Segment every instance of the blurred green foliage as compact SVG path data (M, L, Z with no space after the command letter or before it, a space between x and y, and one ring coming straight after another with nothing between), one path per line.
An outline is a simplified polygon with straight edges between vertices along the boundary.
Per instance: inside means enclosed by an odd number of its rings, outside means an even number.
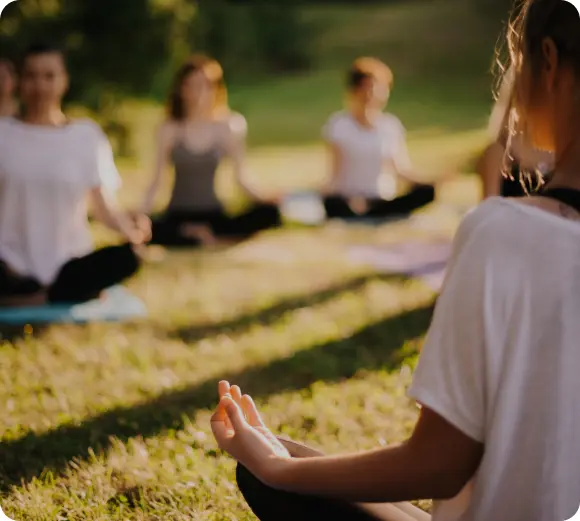
M199 5L199 12L195 26L196 30L194 39L197 46L217 58L232 77L244 78L258 74L295 71L307 69L311 64L311 46L313 33L311 26L305 21L297 4L288 1L283 4L265 0L241 3L224 0L202 0Z
M187 0L19 0L7 6L0 22L0 54L16 56L33 40L59 43L67 52L73 85L68 100L75 109L80 105L92 112L109 134L120 156L133 156L149 146L154 126L163 116L157 104L165 99L174 71L191 51L203 51L216 57L223 64L233 107L247 116L251 130L249 139L251 146L311 142L319 138L320 127L331 112L342 105L344 71L357 55L374 55L386 61L396 73L395 89L390 106L412 130L436 126L454 131L468 129L485 123L491 96L493 49L512 0L331 0Z
M44 42L60 46L66 53L72 80L67 102L82 106L98 116L116 143L119 155L131 155L129 132L117 113L120 102L130 98L147 98L159 101L165 98L173 73L188 54L194 51L202 51L215 57L224 65L228 80L248 81L257 75L304 70L311 64L311 31L309 25L302 19L298 5L288 2L281 4L259 1L242 3L222 0L45 0L20 0L7 6L0 22L0 53L17 61L20 54L31 43Z
M152 97L158 99L165 93L174 69L190 52L202 50L222 61L231 78L282 71L301 70L309 66L309 30L300 15L298 6L291 3L278 4L262 1L241 4L224 0L97 0L19 0L6 8L0 23L0 53L16 58L28 44L40 41L59 45L66 51L73 80L69 99L101 112L121 97Z

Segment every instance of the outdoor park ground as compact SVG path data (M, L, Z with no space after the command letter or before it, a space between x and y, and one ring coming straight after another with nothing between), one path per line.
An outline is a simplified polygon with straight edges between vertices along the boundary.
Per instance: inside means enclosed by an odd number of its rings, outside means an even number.
M409 434L419 411L405 394L431 315L436 293L420 281L381 273L348 262L346 247L358 244L385 244L410 237L451 236L460 218L457 208L477 203L479 186L471 173L471 158L484 143L486 119L491 105L491 76L488 72L499 25L492 30L480 22L466 0L427 0L385 8L311 8L304 14L326 25L317 46L318 62L311 74L278 78L232 89L232 105L246 115L250 125L249 166L256 182L266 190L311 187L323 180L325 158L317 136L327 115L340 107L342 71L357 54L378 54L392 65L396 78L391 109L407 125L412 156L427 180L454 170L461 175L439 191L437 204L426 210L422 228L403 223L371 228L330 225L320 229L290 228L263 234L245 245L194 252L166 252L161 260L148 265L129 287L148 304L148 320L127 324L27 328L23 336L0 344L0 505L15 520L54 521L252 520L233 483L234 462L217 451L208 426L219 379L228 378L253 395L272 429L330 452L364 449L399 441ZM152 128L160 116L160 108L135 102L125 108L135 123L140 162L121 162L125 182L123 202L136 205L150 176ZM236 196L226 168L219 185L226 199L235 200ZM110 238L95 226L99 242ZM169 177L159 208L170 188Z

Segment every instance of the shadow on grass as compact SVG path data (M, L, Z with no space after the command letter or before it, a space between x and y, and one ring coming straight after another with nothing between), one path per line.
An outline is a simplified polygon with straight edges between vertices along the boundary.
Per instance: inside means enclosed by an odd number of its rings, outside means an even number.
M109 448L113 436L123 441L138 435L145 437L153 436L167 429L179 429L183 427L184 417L194 415L197 411L214 407L217 401L217 377L196 385L167 393L147 402L130 407L119 407L76 425L66 425L39 435L29 434L19 439L0 443L0 489L5 490L11 486L29 481L47 471L58 473L64 469L68 461L74 458L87 458L90 447L96 452ZM405 341L423 334L427 329L432 315L433 305L405 312L362 329L349 338L318 345L264 365L250 368L234 373L220 375L219 379L225 379L243 386L244 390L256 397L265 397L274 393L303 389L320 380L331 382L351 378L359 371L383 368L394 371L410 354L404 347Z
M214 324L201 324L179 328L169 334L186 342L194 342L221 334L233 334L244 330L257 323L266 327L279 320L281 315L292 311L325 303L343 293L356 291L373 281L404 281L409 279L405 275L391 274L378 274L374 273L354 278L344 283L335 285L315 293L288 298L281 301L268 308L259 310Z

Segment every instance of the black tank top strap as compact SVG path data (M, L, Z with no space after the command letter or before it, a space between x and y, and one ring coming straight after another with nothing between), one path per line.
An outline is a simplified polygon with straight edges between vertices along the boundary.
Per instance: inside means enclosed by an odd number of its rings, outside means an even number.
M575 209L580 214L580 190L573 189L569 188L559 188L561 187L550 188L546 187L545 189L540 191L538 195L539 195L557 200L562 203Z

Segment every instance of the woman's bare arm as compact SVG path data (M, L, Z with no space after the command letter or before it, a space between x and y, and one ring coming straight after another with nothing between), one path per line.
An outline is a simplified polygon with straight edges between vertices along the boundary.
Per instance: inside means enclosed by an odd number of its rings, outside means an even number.
M340 498L358 502L400 502L419 498L450 499L459 493L476 472L482 459L484 447L461 432L433 411L423 408L421 416L412 436L408 441L398 446L347 456L319 457L285 460L282 472L276 472L270 483L277 488L296 493Z
M159 190L167 167L169 163L171 150L174 145L175 137L175 125L171 122L165 122L158 129L156 141L156 155L152 180L146 192L141 210L146 214L150 214L153 208L155 198Z
M150 223L144 224L142 218L140 225L127 213L120 210L117 205L115 199L104 191L102 187L96 187L91 190L90 195L90 201L95 218L112 230L118 233L129 242L136 245L142 244L146 242L150 239Z
M337 144L327 141L326 144L328 163L328 179L321 191L324 194L328 194L332 193L340 170L341 160L341 153L340 148Z
M252 200L257 201L266 201L266 199L253 187L248 175L246 157L246 146L247 124L245 118L240 114L233 114L227 121L224 127L226 148L228 156L232 162L234 176L237 182L246 195Z
M482 198L486 199L490 197L499 196L501 192L502 169L503 165L505 150L504 146L498 141L491 144L484 150L477 163L476 170L481 178L482 184Z

